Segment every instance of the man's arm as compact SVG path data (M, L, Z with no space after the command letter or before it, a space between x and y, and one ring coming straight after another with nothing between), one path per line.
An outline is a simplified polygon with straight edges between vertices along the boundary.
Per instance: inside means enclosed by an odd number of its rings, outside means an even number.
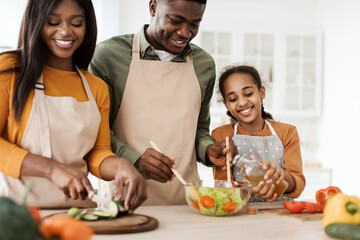
M198 119L198 122L195 142L196 146L197 156L197 161L207 166L215 166L211 163L206 155L206 150L208 146L214 143L214 140L210 136L209 130L210 120L210 103L214 88L216 75L215 72L215 64L212 60L210 65L208 65L208 69L203 72L207 72L205 74L209 75L205 82L199 82L205 90L203 94L200 111ZM201 81L205 81L202 78Z

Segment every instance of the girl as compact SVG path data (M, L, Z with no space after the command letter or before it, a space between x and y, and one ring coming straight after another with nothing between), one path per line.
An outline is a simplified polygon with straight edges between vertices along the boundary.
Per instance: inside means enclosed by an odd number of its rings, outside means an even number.
M228 67L221 75L219 79L219 90L223 99L223 102L228 110L227 114L234 120L233 123L219 127L213 130L212 135L215 141L223 141L227 136L232 139L238 148L238 152L246 158L251 158L263 161L265 170L267 170L265 177L266 182L261 182L257 187L253 187L253 195L270 202L274 201L280 197L274 194L273 178L278 179L277 183L280 183L284 178L288 183L288 187L283 195L290 198L295 198L299 197L305 186L305 178L302 172L302 163L300 151L299 138L296 128L294 126L272 120L272 115L264 111L263 100L265 97L265 88L262 86L259 74L253 67L247 66L236 66L234 67ZM226 172L222 164L214 167L214 178L219 179L226 180ZM235 167L231 170L235 181L245 181L239 172L239 168ZM261 200L259 199L253 198L253 200Z
M85 70L90 62L95 48L97 31L94 9L90 0L29 0L22 22L17 50L0 54L0 196L6 196L18 201L23 193L25 182L31 182L33 187L28 199L28 204L44 208L81 207L90 207L95 204L85 197L94 191L87 177L88 171L105 180L115 180L118 192L117 199L121 198L126 184L128 188L125 198L125 208L131 211L140 205L146 198L146 182L128 160L118 157L111 152L109 125L109 95L107 85L101 80Z

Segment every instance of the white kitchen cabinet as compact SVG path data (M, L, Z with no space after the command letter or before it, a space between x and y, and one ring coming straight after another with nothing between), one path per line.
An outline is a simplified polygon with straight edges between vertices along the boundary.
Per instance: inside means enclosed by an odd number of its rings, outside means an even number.
M264 101L265 110L277 116L284 117L318 117L321 113L321 91L322 87L321 74L322 61L321 56L321 34L313 32L240 32L234 30L226 32L222 31L205 31L200 33L200 40L199 45L209 52L215 59L218 75L223 67L232 64L244 64L254 66L259 72L266 90L266 97ZM228 121L224 111L226 111L221 102L218 102L219 97L216 90L211 106L212 110L213 128Z

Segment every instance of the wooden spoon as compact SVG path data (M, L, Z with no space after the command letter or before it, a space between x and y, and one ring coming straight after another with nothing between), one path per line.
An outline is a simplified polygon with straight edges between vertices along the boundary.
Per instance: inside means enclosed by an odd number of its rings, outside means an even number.
M226 137L226 146L227 150L226 159L227 175L227 179L228 187L232 186L231 180L230 177L230 157L231 159L230 152L229 141L229 137Z
M184 179L179 173L176 169L172 168L171 169L175 175L179 180L182 184L187 185L186 181ZM150 141L151 146L156 150L161 153L163 153L157 146L153 141Z

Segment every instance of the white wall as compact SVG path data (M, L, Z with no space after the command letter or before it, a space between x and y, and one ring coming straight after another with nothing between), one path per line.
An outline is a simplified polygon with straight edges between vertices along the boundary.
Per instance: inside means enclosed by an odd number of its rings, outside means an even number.
M360 98L359 94L360 82L360 1L356 0L344 0L340 1L332 0L321 0L318 7L319 15L319 24L323 27L324 33L324 57L325 61L324 70L324 109L321 128L320 150L324 166L333 169L333 184L338 186L346 193L360 196L359 178L360 168L359 141L360 131L359 125L360 121Z
M23 13L25 9L25 0L15 0L11 1L7 0L0 0L0 48L5 47L16 48L17 44L19 30L22 17Z

